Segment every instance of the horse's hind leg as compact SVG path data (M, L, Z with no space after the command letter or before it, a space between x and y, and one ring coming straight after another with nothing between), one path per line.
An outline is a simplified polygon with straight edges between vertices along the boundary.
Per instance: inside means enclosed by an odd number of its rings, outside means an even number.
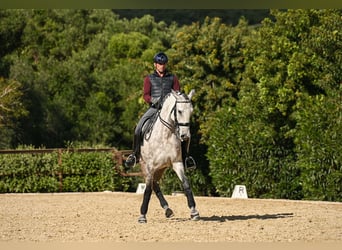
M185 194L187 198L188 206L189 207L191 211L190 215L192 220L198 220L199 218L199 213L196 208L196 203L188 180L184 172L184 167L182 163L174 163L173 166L173 168L180 180L181 180Z

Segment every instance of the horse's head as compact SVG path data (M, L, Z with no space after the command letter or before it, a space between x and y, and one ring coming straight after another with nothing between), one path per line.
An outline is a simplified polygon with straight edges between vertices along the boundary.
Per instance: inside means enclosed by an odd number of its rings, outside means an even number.
M170 113L170 118L173 122L174 126L174 131L176 135L181 141L188 140L189 140L191 135L190 132L190 121L193 108L191 101L191 99L194 93L193 89L187 96L186 94L179 92L173 91L172 90L171 95L175 98L173 107Z

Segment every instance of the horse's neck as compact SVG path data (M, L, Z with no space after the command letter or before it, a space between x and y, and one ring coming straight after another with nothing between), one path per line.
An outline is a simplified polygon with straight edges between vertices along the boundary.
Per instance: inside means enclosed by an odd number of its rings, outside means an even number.
M172 108L173 110L174 103L172 103L172 100L166 100L164 104L163 103L163 107L160 111L160 118L156 124L156 127L159 132L159 135L163 137L170 137L173 133L174 125L170 115L172 112ZM165 121L168 125L168 126L167 127L164 123ZM168 127L169 126L172 126L172 130ZM172 98L174 97L170 97L168 98Z

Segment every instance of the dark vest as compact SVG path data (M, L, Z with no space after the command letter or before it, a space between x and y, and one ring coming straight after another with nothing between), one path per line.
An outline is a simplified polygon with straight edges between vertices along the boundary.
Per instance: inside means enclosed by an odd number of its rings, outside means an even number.
M156 98L161 97L162 100L169 92L170 94L173 85L174 77L172 74L168 73L163 77L159 77L158 75L154 74L149 75L150 80L151 84L151 97Z

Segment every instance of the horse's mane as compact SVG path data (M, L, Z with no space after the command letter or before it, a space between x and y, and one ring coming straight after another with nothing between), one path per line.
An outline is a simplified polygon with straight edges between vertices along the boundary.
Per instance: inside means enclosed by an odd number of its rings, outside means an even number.
M167 98L168 99L172 94L173 96L173 93L176 97L177 100L177 96L181 96L185 98L187 100L189 100L188 94L187 96L184 92L172 90L172 91L165 95L162 101L163 104Z

